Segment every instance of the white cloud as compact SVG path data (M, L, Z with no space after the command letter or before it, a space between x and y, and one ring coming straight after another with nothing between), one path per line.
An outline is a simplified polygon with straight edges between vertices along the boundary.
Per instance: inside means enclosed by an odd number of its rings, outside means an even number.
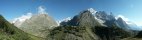
M88 11L89 11L93 14L95 14L97 11L92 8L89 8Z
M38 8L38 13L43 14L45 14L46 13L45 8L46 7L40 6Z
M25 15L23 15L19 17L13 19L12 24L13 22L15 26L19 27L19 25L20 25L27 19L31 18L32 14L33 13L28 13Z

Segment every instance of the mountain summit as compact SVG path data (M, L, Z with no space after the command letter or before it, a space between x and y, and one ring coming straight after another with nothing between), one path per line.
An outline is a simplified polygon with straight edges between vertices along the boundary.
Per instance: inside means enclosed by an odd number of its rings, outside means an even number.
M56 21L46 14L36 14L38 15L34 15L28 20L27 20L23 23L21 25L20 29L21 29L28 33L32 34L36 36L43 37L43 38L46 37L46 36L49 32L49 30L57 26L57 25Z
M32 15L29 19L27 19L22 23L20 23L22 24L17 27L19 28L25 32L26 32L33 35L44 38L51 32L48 31L52 29L57 26L58 26L58 25L54 19L48 15L46 11L45 12L45 7L44 9L41 5L38 9L38 14L36 14Z
M78 26L91 26L92 27L100 25L100 23L96 20L92 14L93 13L89 10L85 10L81 12L80 13L80 14L73 17L74 18L69 21L69 25ZM92 8L91 10L93 10Z

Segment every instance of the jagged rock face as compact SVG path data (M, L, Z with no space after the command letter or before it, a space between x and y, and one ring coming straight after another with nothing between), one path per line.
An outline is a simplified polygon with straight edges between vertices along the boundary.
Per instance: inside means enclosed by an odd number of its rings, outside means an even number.
M97 13L96 11L95 17L99 18L100 19L104 20L108 19L107 16L107 14L103 11L98 11Z
M69 21L69 25L78 26L91 26L92 27L100 25L99 23L94 17L90 11L86 10L80 13L80 14L73 17L74 18Z
M57 26L56 20L55 22L51 17L46 14L39 14L37 15L32 16L29 20L27 20L23 23L21 25L20 29L21 29L28 33L36 36L45 38L47 34L48 35L50 32L48 31Z
M105 22L103 24L107 26L112 26L113 22L114 24L115 18L112 14L111 12L109 16L105 11L99 11L97 12L96 12L95 16L96 18L101 20Z
M115 18L111 12L109 15L104 11L98 11L97 13L96 11L95 17L96 17L105 21L106 20L115 20Z

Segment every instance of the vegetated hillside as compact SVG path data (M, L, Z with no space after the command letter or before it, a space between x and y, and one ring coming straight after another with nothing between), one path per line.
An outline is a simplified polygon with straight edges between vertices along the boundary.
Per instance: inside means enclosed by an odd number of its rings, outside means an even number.
M82 26L83 27L79 26L74 26L64 25L66 26L61 26L57 27L53 30L51 31L50 35L47 36L47 40L99 40L98 36L92 31L93 30L88 27Z
M37 39L42 40L42 38L39 38L35 36L30 35L24 32L16 27L12 24L11 24L5 19L4 18L1 14L0 17L0 40L37 40L35 39L39 40Z
M121 40L125 38L132 37L131 33L128 32L114 25L112 25L112 27L97 26L91 28L88 26L78 26L64 25L65 26L61 26L57 27L51 31L50 35L48 35L46 40Z
M107 27L99 26L95 26L94 31L93 29L94 33L95 33L103 40L120 40L124 38L131 37L132 37L132 34L126 31L121 28L117 27L114 23L111 27Z

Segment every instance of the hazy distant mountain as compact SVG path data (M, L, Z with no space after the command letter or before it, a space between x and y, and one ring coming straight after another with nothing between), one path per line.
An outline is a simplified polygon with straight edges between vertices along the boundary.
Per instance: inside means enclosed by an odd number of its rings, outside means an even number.
M28 20L27 20L20 25L20 29L21 29L26 32L28 33L36 36L45 38L50 32L48 31L57 26L58 26L55 20L50 17L50 16L45 13L43 13L41 14L34 15Z
M129 26L131 30L138 30L138 31L142 30L141 28L142 28L141 26L137 26L135 23L131 22L129 22L128 26Z

